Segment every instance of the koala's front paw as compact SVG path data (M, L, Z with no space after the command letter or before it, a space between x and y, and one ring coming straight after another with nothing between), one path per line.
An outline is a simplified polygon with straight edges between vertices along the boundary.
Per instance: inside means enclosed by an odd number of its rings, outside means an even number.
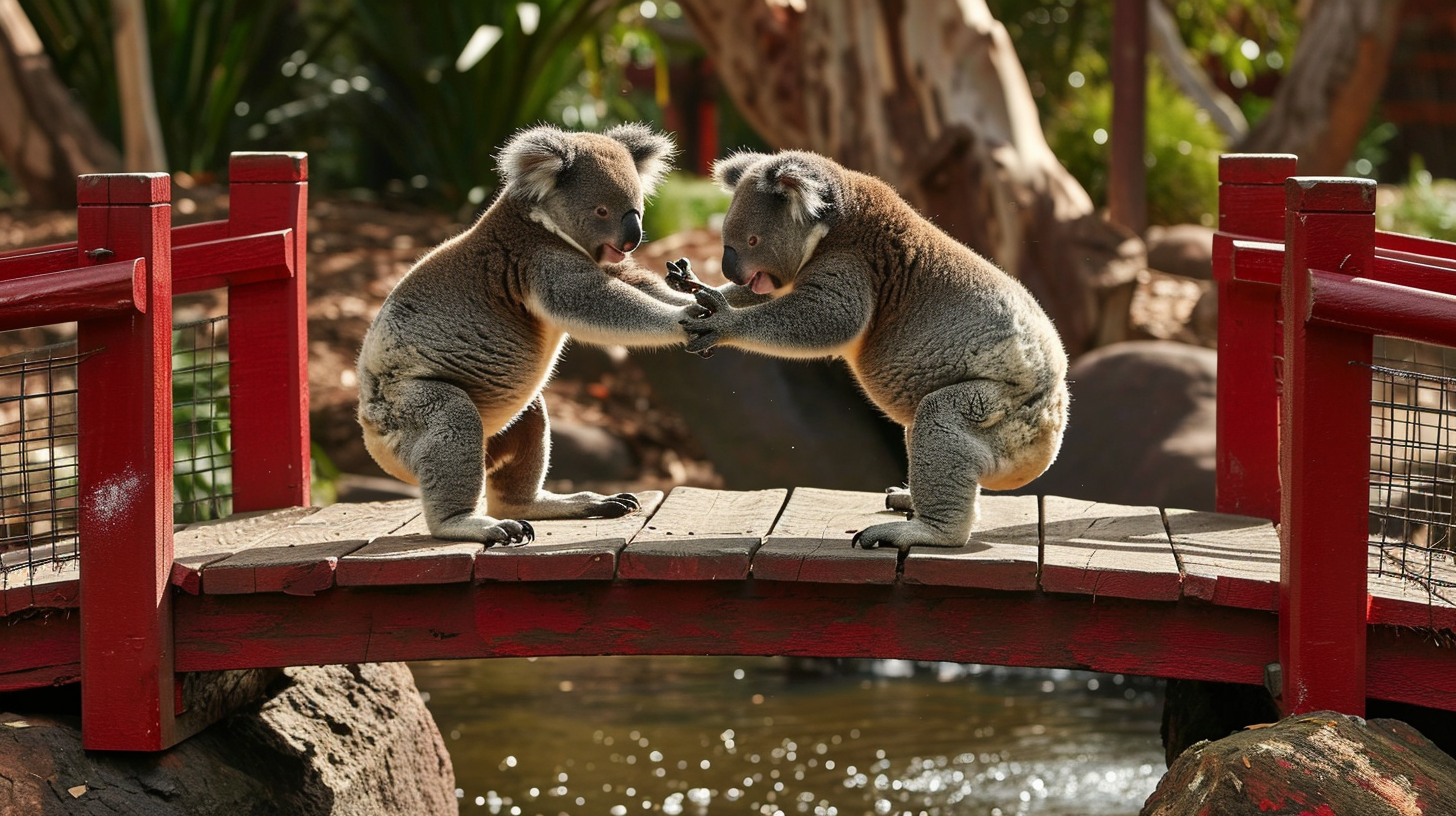
M602 496L588 507L589 517L604 518L614 518L621 517L640 510L641 503L638 497L631 493L620 493L608 496Z
M708 287L697 279L691 269L688 259L682 258L675 262L670 261L666 263L667 271L665 281L669 288L684 294L693 294Z
M886 489L885 505L887 510L907 513L907 519L914 517L914 512L911 494L907 487L891 487Z
M488 547L496 545L519 546L531 543L536 537L531 523L523 520L503 519L498 520L487 516L463 514L437 522L430 522L430 532L433 537L448 540L477 541Z
M684 307L679 322L684 328L689 337L687 350L705 357L710 356L713 347L722 343L734 318L734 313L725 296L713 288L705 287L694 293L697 303Z

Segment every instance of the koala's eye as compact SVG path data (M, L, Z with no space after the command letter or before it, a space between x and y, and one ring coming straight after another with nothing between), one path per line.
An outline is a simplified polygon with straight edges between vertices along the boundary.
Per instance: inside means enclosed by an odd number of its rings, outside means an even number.
M759 237L755 235L751 235L747 240L748 247L755 247L759 242Z
M609 210L604 206L598 206L596 209L596 213L598 217L606 218L609 214Z

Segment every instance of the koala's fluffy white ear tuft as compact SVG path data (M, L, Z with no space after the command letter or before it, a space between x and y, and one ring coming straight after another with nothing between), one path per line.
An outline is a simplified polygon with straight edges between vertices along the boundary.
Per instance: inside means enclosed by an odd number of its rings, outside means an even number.
M750 167L767 156L763 154L751 151L740 151L714 162L712 169L712 178L721 188L730 193L734 191L743 176Z
M772 192L785 196L791 203L791 215L797 224L816 220L835 206L834 177L820 164L801 155L778 154L764 170L760 183L765 191Z
M531 201L540 201L554 189L560 173L571 165L576 157L576 151L567 133L553 126L542 125L517 133L498 153L499 174L509 193L521 196Z
M644 196L650 196L671 168L671 160L676 151L675 145L668 136L655 132L647 126L640 123L626 123L609 129L603 134L624 145L632 157L638 172Z

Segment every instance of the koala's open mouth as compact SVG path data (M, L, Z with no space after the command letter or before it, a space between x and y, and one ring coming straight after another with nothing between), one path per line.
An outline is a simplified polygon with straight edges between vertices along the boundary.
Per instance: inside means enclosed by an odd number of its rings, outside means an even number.
M621 262L626 258L628 253L621 250L609 243L601 245L598 254L598 262L613 264Z
M780 286L773 277L767 272L761 270L754 273L745 284L749 288L755 293L761 295L770 293Z

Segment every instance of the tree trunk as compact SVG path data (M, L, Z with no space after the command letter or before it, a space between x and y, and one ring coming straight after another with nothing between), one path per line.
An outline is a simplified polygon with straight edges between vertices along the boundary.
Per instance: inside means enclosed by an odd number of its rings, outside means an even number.
M720 80L750 124L774 147L810 149L885 180L950 234L990 258L1029 287L1054 320L1072 354L1122 337L1126 314L1106 305L1128 293L1145 258L1141 241L1101 219L1083 188L1059 163L1045 141L1029 85L1005 28L991 16L984 0L758 0L749 4L719 0L686 0L680 4L718 68Z
M77 174L120 171L122 162L114 148L98 131L55 74L36 32L16 0L0 0L0 112L0 158L28 195L33 207L74 207Z
M1297 154L1299 174L1305 175L1341 175L1352 156L1385 81L1398 28L1401 0L1322 0L1315 5L1301 32L1288 74L1281 81L1269 111L1237 147L1239 152Z
M123 127L126 172L168 172L163 138L155 101L144 0L112 0L114 34L113 39L117 65L117 78Z

